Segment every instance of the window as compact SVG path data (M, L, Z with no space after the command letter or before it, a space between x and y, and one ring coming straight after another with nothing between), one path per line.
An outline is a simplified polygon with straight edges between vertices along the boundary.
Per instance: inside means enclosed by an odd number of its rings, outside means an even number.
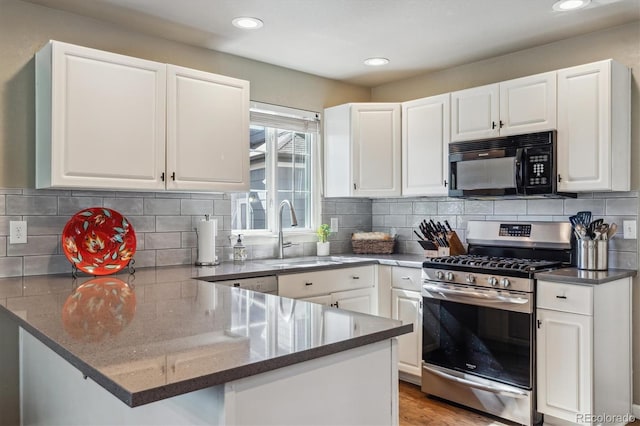
M253 233L266 232L275 232L278 208L282 200L289 200L295 209L299 230L311 231L319 214L319 197L313 197L318 191L315 187L318 157L317 152L319 125L318 114L310 112L263 104L252 103L250 134L250 192L231 194L232 232ZM289 214L283 214L283 228L291 227Z

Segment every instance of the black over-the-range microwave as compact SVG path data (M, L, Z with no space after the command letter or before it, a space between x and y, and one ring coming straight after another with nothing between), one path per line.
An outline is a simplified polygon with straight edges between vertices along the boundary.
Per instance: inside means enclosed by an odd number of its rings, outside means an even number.
M509 196L549 196L556 195L556 131L544 132L465 142L449 143L449 196L456 197Z

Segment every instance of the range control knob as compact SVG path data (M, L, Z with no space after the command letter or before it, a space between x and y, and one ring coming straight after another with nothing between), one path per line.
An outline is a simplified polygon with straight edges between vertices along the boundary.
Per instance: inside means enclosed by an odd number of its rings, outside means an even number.
M511 283L510 282L508 279L509 278L502 278L500 282L502 287L506 288L510 286Z
M488 279L488 283L492 286L496 286L498 284L498 280L494 277L489 277Z
M444 275L442 271L437 271L436 274L437 279L443 279Z
M454 274L451 272L447 272L446 275L446 279L450 281L453 281L454 279Z
M469 283L474 283L475 281L476 280L474 275L472 274L467 274L466 277L466 282Z

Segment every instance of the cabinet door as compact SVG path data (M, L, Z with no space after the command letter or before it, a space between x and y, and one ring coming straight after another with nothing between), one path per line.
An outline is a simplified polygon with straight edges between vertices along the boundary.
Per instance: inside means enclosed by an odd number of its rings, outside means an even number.
M245 191L249 189L249 82L192 69L169 65L167 71L167 189L218 191Z
M500 83L499 89L500 95L500 136L530 133L556 129L556 71L512 80Z
M592 380L592 317L589 316L542 309L537 309L538 320L537 339L537 404L539 412L570 421L575 421L577 413L593 413Z
M589 192L600 190L628 191L630 187L630 110L630 71L626 66L611 60L607 60L574 67L558 71L558 124L557 151L558 189L562 191Z
M610 156L610 145L609 130L611 125L609 112L610 106L609 89L610 72L606 62L575 67L558 71L558 113L557 168L559 177L558 188L563 191L588 191L605 190L610 188L609 168Z
M401 141L400 104L372 103L370 104L353 104L351 108L351 130L354 186L353 195L364 197L397 196L401 195Z
M375 288L373 287L353 290L331 293L331 305L343 309L351 311L370 314L375 313L375 308L374 304L376 299L373 294Z
M446 94L403 103L402 108L402 195L446 195L448 191L447 184L449 170L448 153L448 145L450 137L450 95Z
M51 187L122 189L165 189L160 175L164 172L165 137L166 65L150 61L59 42L50 42L36 56L37 130L36 187Z
M422 298L420 292L411 291L393 288L392 291L392 319L401 320L403 324L412 323L414 329L412 333L403 335L398 337L398 352L399 370L417 376L421 376L422 350Z
M451 93L451 142L466 141L494 137L499 135L499 84L492 84L454 92Z

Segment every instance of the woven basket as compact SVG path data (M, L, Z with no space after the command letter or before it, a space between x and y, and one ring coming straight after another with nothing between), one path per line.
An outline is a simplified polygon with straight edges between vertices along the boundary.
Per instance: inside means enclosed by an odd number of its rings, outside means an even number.
M394 249L395 240L352 240L352 249L354 254L392 254Z

